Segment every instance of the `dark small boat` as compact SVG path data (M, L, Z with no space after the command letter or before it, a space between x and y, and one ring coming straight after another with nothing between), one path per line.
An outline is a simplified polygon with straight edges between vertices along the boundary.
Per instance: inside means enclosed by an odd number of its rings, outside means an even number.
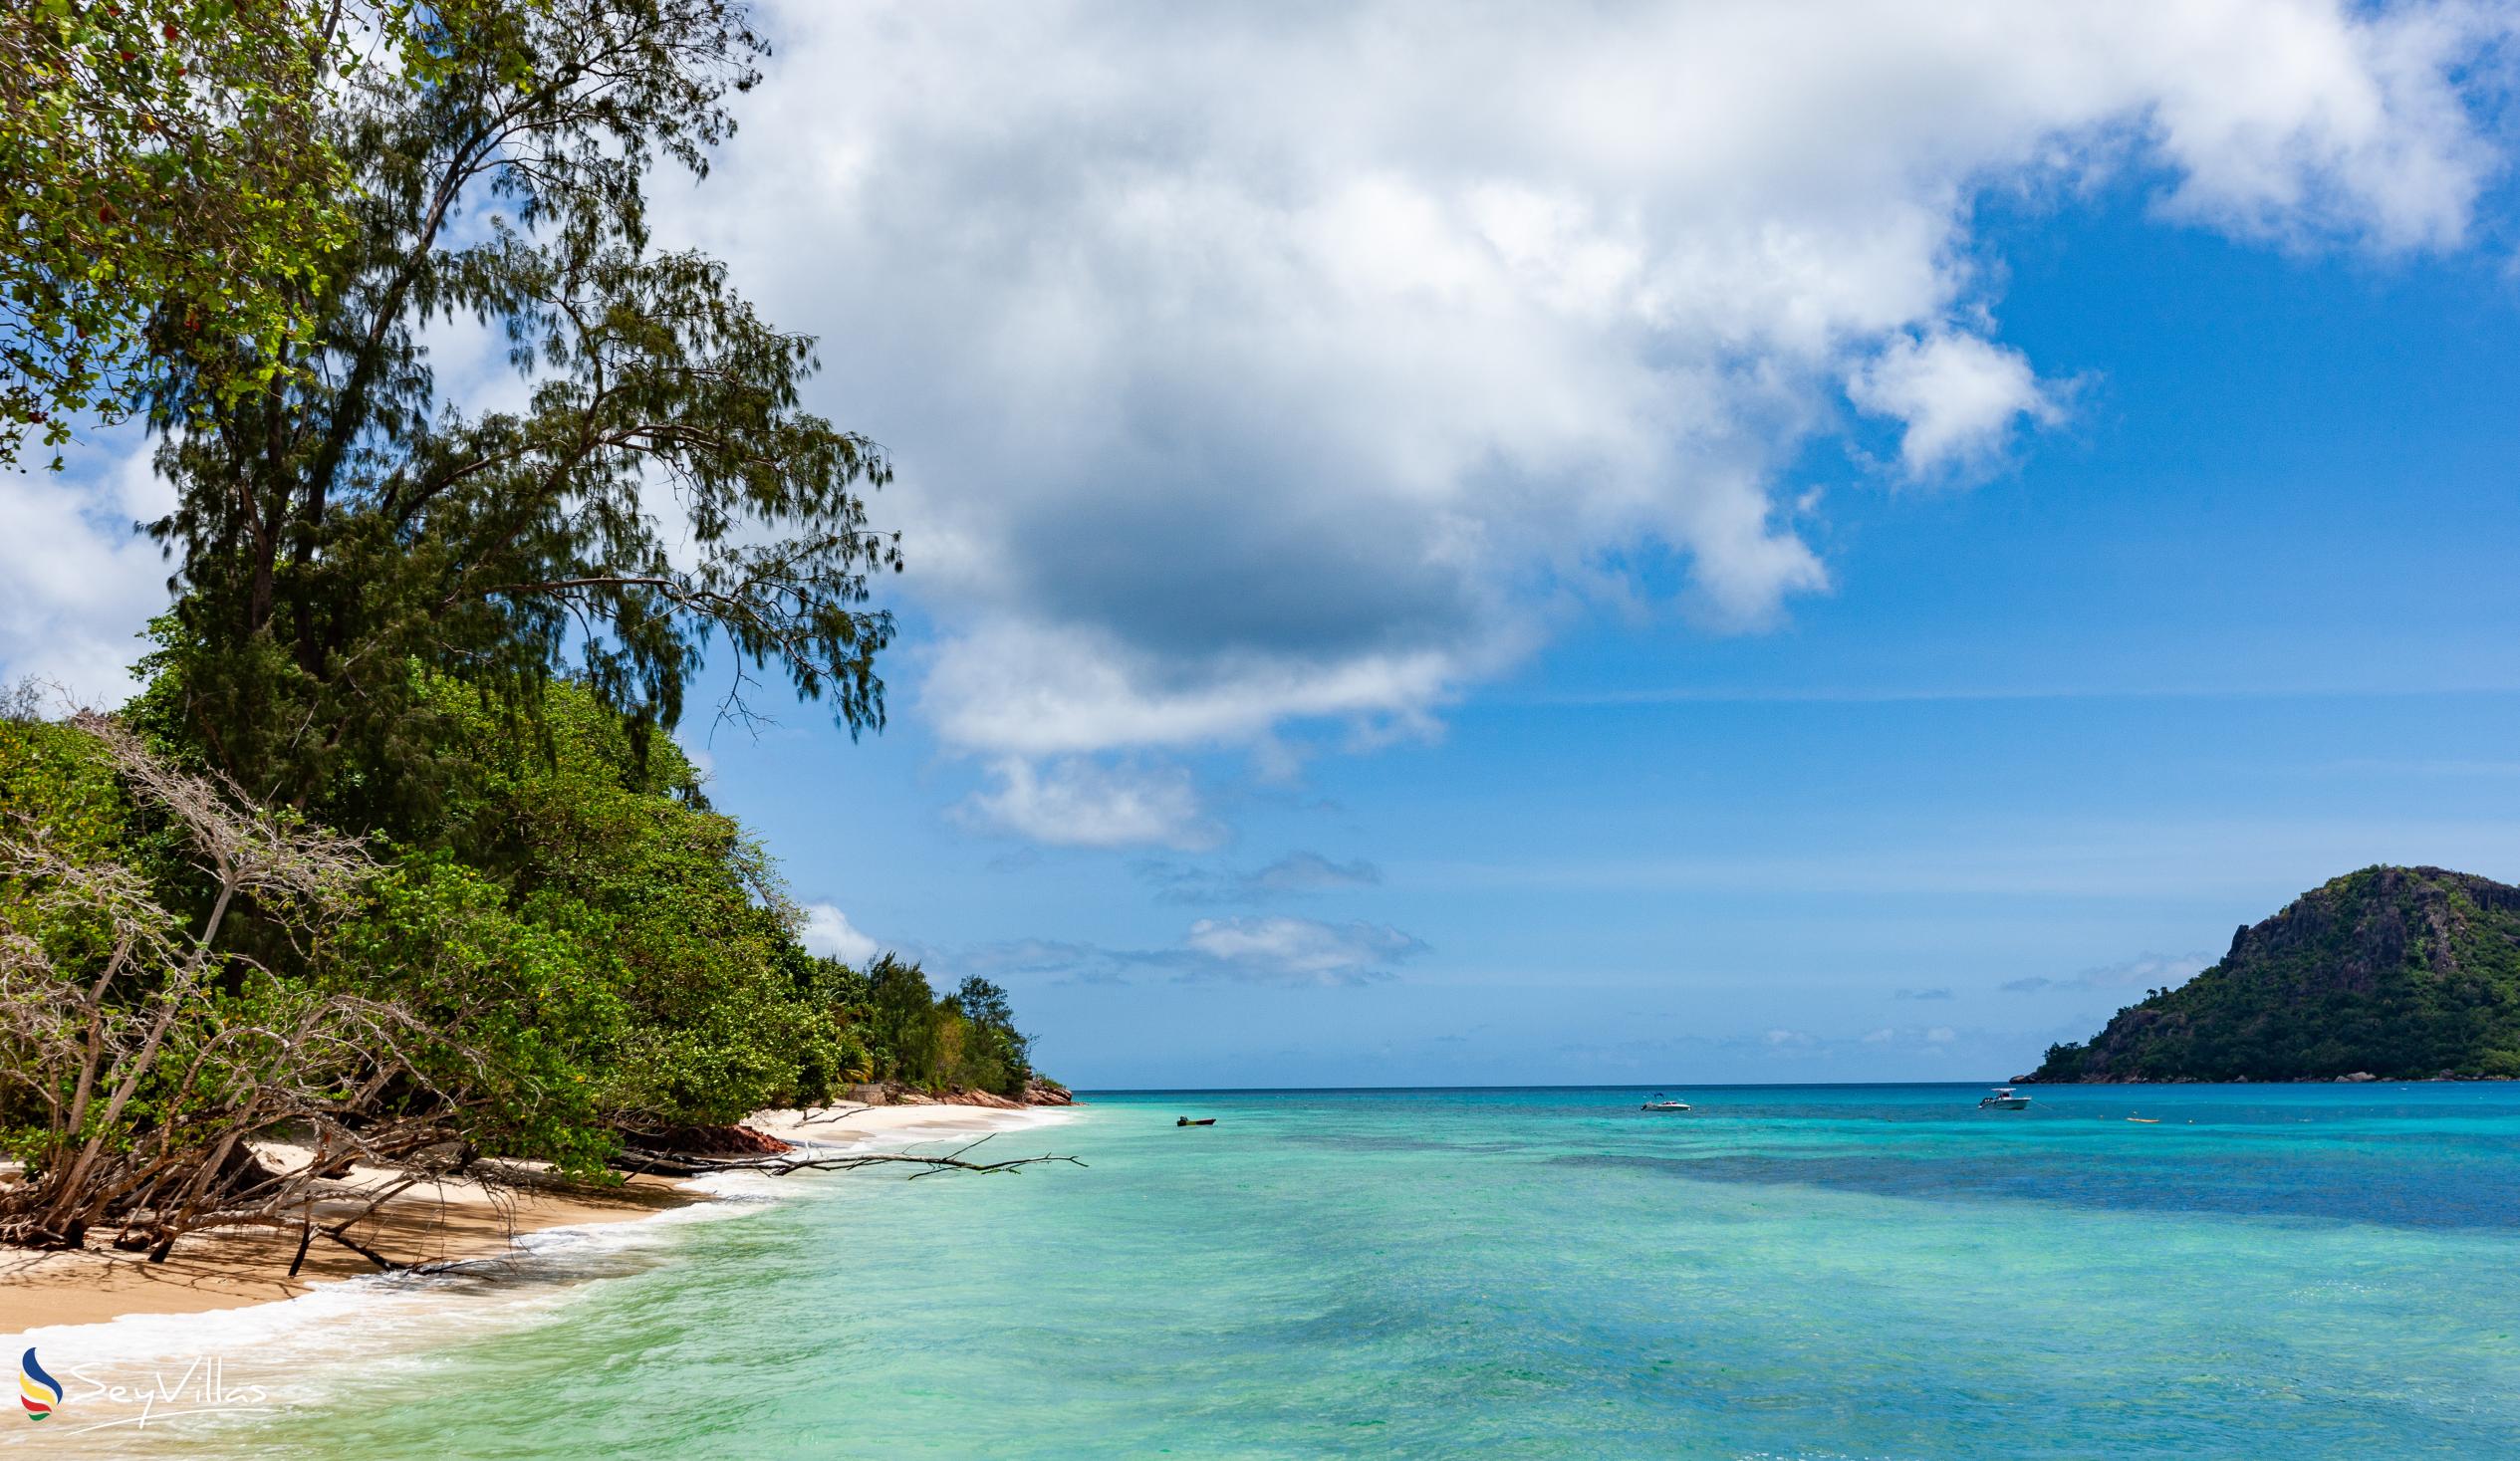
M1184 1127L1189 1126L1211 1126L1215 1124L1215 1117L1194 1119L1186 1117L1181 1117L1176 1120L1176 1126Z

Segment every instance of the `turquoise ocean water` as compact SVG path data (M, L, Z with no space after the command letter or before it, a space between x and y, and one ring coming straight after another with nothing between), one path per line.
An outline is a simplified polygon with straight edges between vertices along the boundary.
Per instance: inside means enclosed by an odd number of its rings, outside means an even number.
M1075 1153L1090 1164L987 1179L796 1176L741 1218L656 1225L636 1244L389 1306L391 1335L347 1351L281 1329L229 1334L230 1371L270 1379L280 1408L128 1444L136 1453L300 1458L1350 1456L1858 1458L2520 1456L2520 1091L2494 1086L2039 1089L2029 1112L1978 1112L1975 1087L1687 1089L1690 1115L1644 1114L1639 1089L1104 1096L1066 1124L996 1137L991 1147Z

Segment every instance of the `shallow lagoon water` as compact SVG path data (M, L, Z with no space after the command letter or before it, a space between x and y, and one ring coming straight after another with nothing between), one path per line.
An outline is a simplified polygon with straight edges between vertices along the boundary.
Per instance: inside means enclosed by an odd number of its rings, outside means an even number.
M2498 1085L2039 1089L2028 1112L1979 1112L1976 1087L1697 1088L1689 1115L1642 1113L1643 1090L1107 1095L1067 1125L995 1137L992 1149L1072 1152L1090 1163L991 1178L790 1177L786 1200L735 1220L672 1224L559 1289L448 1295L436 1333L406 1319L385 1348L325 1360L328 1325L259 1339L228 1369L274 1377L281 1409L138 1439L133 1451L243 1457L770 1457L1386 1456L1882 1458L2520 1456L2520 1093Z

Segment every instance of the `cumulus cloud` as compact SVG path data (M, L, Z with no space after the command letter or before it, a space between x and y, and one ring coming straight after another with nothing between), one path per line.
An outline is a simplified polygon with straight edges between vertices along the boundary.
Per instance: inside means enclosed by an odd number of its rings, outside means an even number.
M2024 354L1967 334L1935 333L1924 338L1896 338L1851 375L1846 389L1854 404L1871 413L1898 418L1905 424L1899 453L1909 477L1922 479L1952 467L1982 462L2001 450L2017 420L2053 422L2063 411L2036 377Z
M2008 992L2031 993L2053 990L2125 990L2159 987L2177 987L2214 962L2210 955L2199 953L2182 956L2147 954L2117 964L2089 968L2067 977L2030 976L2005 982L1999 987Z
M1383 879L1379 867L1363 858L1340 863L1313 852L1295 851L1262 867L1244 870L1198 868L1171 861L1145 860L1135 865L1139 874L1156 885L1160 901L1183 903L1262 902L1277 898L1379 885Z
M835 903L819 901L804 905L805 922L800 931L800 939L807 951L861 967L878 954L879 946L875 940L855 927Z
M137 637L146 619L165 607L168 567L156 546L134 532L135 523L160 517L172 506L171 491L151 471L146 450L126 448L118 453L97 452L76 474L0 473L0 667L10 679L28 675L60 684L77 703L110 707L121 704L134 689L128 670L147 646Z
M1042 764L1007 756L992 764L994 786L976 794L962 806L966 822L1054 845L1090 848L1116 848L1152 844L1187 850L1210 847L1221 834L1204 812L1187 770L1176 766L1106 765L1075 757Z
M2389 10L2317 0L1779 6L1752 0L1677 7L1249 6L1191 12L1093 4L791 3L771 16L782 54L709 185L672 226L725 255L780 321L824 336L824 404L894 449L903 475L882 507L916 555L910 586L941 630L915 699L952 747L1027 761L1266 742L1290 723L1324 719L1408 729L1539 645L1589 598L1631 593L1616 564L1665 552L1686 564L1685 608L1715 628L1755 628L1828 581L1789 462L1867 414L1893 424L1907 475L1968 474L2062 406L2034 361L2002 339L1972 209L1984 192L2147 187L2158 215L2252 239L2396 251L2460 246L2497 157L2470 110L2501 13L2451 4ZM1173 818L1138 816L1131 840L1176 840Z
M1954 998L1952 990L1942 987L1912 989L1902 988L1894 991L1894 998L1901 1000L1934 1001L1946 1001Z
M1144 758L1224 745L1268 753L1292 725L1331 721L1377 736L1422 733L1465 690L1535 652L1573 612L1635 593L1622 565L1669 558L1685 566L1680 604L1701 626L1752 630L1831 583L1795 464L1816 442L1887 422L1908 476L1970 475L2064 407L2042 365L2003 338L1974 207L1990 191L2059 198L2141 187L2163 220L2278 244L2396 251L2460 247L2501 157L2476 119L2510 12L2457 2L2381 8L2337 0L1969 0L1660 7L1378 3L1178 9L1057 0L1012 7L942 0L779 1L764 16L780 51L705 188L659 196L664 233L720 253L775 320L823 340L816 404L892 448L902 472L879 508L913 554L907 590L936 631L907 699L993 782L965 808L981 824L1074 846L1197 846L1218 835L1191 787ZM12 669L115 662L142 611L145 554L25 482L0 484L0 646Z

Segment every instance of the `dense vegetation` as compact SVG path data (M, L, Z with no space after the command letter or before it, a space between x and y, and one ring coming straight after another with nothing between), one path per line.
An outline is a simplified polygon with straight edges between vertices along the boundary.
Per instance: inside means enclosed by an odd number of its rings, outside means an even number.
M0 1143L28 1172L0 1194L0 1238L75 1245L101 1222L156 1249L213 1222L282 1222L325 1168L355 1158L436 1170L506 1155L597 1173L626 1136L728 1122L761 1105L825 1103L854 1081L1022 1093L1033 1074L1003 990L976 978L939 997L918 967L885 955L859 969L809 953L771 857L709 801L669 734L704 663L735 670L720 712L743 719L756 672L772 672L855 731L880 726L887 614L869 606L871 572L900 563L861 496L887 477L877 448L798 406L814 344L761 322L712 260L648 246L644 187L660 161L700 174L764 46L727 0L473 0L265 11L275 27L346 13L404 60L344 73L315 51L269 69L307 132L295 161L332 179L341 227L264 242L321 258L232 280L245 305L213 313L161 272L64 280L60 237L21 235L7 266L46 287L11 298L126 323L150 349L137 388L178 506L150 528L178 570L138 696L119 713L48 720L22 695L0 717ZM438 397L422 333L455 316L501 331L532 387L520 410L471 414ZM107 128L148 78L89 65L100 33L83 7L50 5L4 34L11 44L88 47L44 82ZM188 161L120 135L148 167L205 188L255 159L210 148ZM286 1133L318 1152L295 1174L264 1167L252 1144ZM7 157L57 161L10 112ZM182 267L242 269L212 249Z
M2178 989L2158 990L2119 1013L2090 1043L2053 1046L2034 1079L2053 1082L2332 1080L2357 1073L2380 1078L2520 1077L2520 888L2439 868L2375 866L2332 880L2264 922L2239 930L2226 957Z
M485 705L447 707L475 770L432 846L349 841L175 766L115 718L0 719L0 1148L28 1163L31 1182L0 1191L0 1237L72 1244L109 1217L152 1246L212 1223L277 1218L303 1188L244 1158L245 1142L289 1136L337 1157L446 1168L494 1155L543 1159L580 1174L598 1174L625 1135L730 1122L758 1106L826 1104L854 1081L1022 1095L1034 1076L1003 990L977 977L939 998L918 967L884 954L861 970L806 951L770 860L734 822L708 809L689 766L667 740L633 757L625 726L581 689L561 684L546 698L545 744L518 741Z

